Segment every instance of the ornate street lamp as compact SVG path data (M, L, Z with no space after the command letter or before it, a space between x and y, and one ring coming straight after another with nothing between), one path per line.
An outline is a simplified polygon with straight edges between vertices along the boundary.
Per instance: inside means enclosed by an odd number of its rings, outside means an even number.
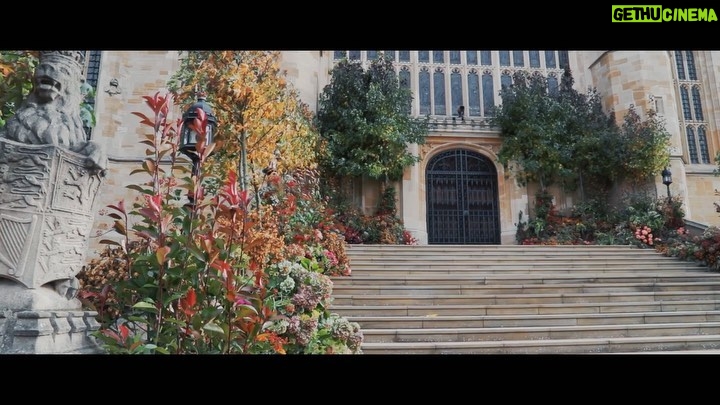
M187 109L183 116L183 123L179 143L179 151L188 157L192 162L192 176L199 176L201 158L197 150L197 143L199 140L199 135L192 124L195 119L199 117L199 109L205 113L207 120L207 124L205 130L205 146L209 146L213 141L217 125L217 120L213 113L211 106L206 101L206 94L200 91L197 96L197 101ZM190 206L194 206L194 197L191 195L188 196Z
M195 119L198 118L198 109L204 111L207 118L205 145L208 146L212 143L217 125L217 120L213 113L211 106L206 101L206 96L204 92L200 92L197 97L197 101L192 105L188 109L183 115L183 127L180 139L179 151L189 157L193 164L193 176L198 175L200 158L197 151L198 134L195 130L192 124Z
M670 189L670 185L672 182L672 173L666 168L662 171L661 176L662 174L662 180L663 184L667 186L668 203L670 203L671 199Z

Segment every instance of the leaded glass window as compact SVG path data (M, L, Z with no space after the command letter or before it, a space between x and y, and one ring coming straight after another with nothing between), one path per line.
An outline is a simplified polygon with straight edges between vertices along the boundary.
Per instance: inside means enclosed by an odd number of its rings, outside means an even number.
M433 51L433 63L444 63L444 51Z
M517 67L523 67L524 65L524 55L523 51L520 51L516 50L514 51L513 52L513 65Z
M352 49L350 52L349 50L349 59L352 60L360 60L361 58L361 51L357 50L353 51Z
M420 115L429 115L431 112L430 108L431 104L430 87L430 74L427 68L423 68L419 73L419 99Z
M535 50L536 51L529 51L529 63L531 68L540 68L540 56L539 51Z
M559 58L559 67L562 69L568 69L569 67L569 61L568 52L566 51L560 51L558 52Z
M492 65L492 56L491 51L480 51L481 65L485 66L489 66Z
M336 60L340 60L346 58L347 54L347 52L345 51L334 51L334 59Z
M693 52L691 51L686 51L687 67L688 75L688 79L691 80L698 80L694 61Z
M509 72L503 72L501 75L501 89L509 88L512 84L512 78Z
M398 51L398 60L401 62L410 62L410 51Z
M402 87L409 89L411 89L411 75L409 70L405 65L398 73L399 82ZM412 111L412 100L409 100L405 111L410 115Z
M479 77L476 71L472 70L468 75L468 104L469 108L468 114L471 116L481 116L480 105L480 88Z
M463 105L463 96L462 81L462 77L458 69L452 71L450 79L451 81L451 95L452 103L451 107L453 113L457 112L459 106Z
M453 64L461 64L461 52L459 51L450 51L449 54L450 63Z
M675 56L677 73L679 81L680 80L684 80L686 79L684 66L682 55L682 51L675 51Z
M368 60L372 60L377 59L378 55L378 51L367 51L367 58Z
M510 66L510 52L508 51L499 51L499 54L500 66Z
M699 86L693 86L692 91L692 97L695 117L697 121L703 121L704 119L700 95Z
M680 88L681 94L681 99L684 118L684 119L689 121L692 120L689 98L687 87L684 86Z
M686 126L686 132L688 148L688 153L691 163L695 164L699 163L698 159L697 150L695 139L694 131L692 126Z
M492 75L488 72L484 72L482 78L483 104L484 116L490 116L494 115L493 108L494 110L494 97L493 80Z
M466 63L469 65L476 65L478 64L478 60L477 51L467 51L466 54Z
M698 140L700 148L700 153L702 161L705 165L710 163L709 153L706 134L704 125L698 128Z
M549 94L555 95L558 94L559 89L558 80L556 76L554 75L549 75L547 78L547 85Z
M429 51L418 51L418 62L424 63L428 63L429 61Z
M433 73L434 107L435 105L434 112L435 115L446 115L447 113L446 105L445 100L445 75L442 69L438 69Z
M556 68L555 53L555 51L545 51L545 62L546 68L551 69L552 69Z

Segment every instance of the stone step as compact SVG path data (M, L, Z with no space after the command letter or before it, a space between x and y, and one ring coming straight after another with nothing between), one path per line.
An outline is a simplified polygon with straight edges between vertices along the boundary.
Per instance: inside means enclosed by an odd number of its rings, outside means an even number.
M625 272L572 274L568 273L561 274L544 272L533 272L522 274L481 273L469 274L413 274L409 275L395 274L381 274L375 275L355 274L351 277L331 277L335 286L351 286L376 285L381 284L385 286L406 285L410 286L421 285L456 285L460 283L464 285L529 284L551 284L564 283L570 281L574 283L671 283L720 282L720 273L712 273L698 274L682 271L652 272L643 273L623 271Z
M591 303L657 301L720 300L720 291L701 291L660 291L638 292L604 292L584 293L524 294L451 295L435 294L402 295L394 294L363 294L357 295L332 293L332 305L351 305L355 306L378 305L420 305L424 306L443 305L500 305L533 304Z
M519 327L467 327L459 328L407 329L373 329L367 328L363 330L364 342L371 343L441 342L493 341L526 340L579 339L594 338L643 337L670 336L720 335L720 322L683 322L681 323L642 324L583 325L575 326Z
M631 246L530 246L508 245L478 246L440 246L350 245L347 250L352 272L350 277L333 277L333 299L330 309L359 324L366 338L361 349L368 354L436 354L571 353L700 352L706 350L720 350L720 272L712 272L706 267L664 256L652 249L641 249Z
M618 337L577 339L525 340L444 342L364 343L361 348L365 354L423 354L428 355L451 354L589 354L616 353L621 354L641 352L703 351L720 349L720 335L691 335L687 336Z
M657 301L586 303L535 304L461 305L332 305L330 310L341 312L347 316L422 316L455 315L536 315L574 313L574 314L593 313L651 312L692 311L707 311L720 310L720 300L694 300L690 301Z
M620 313L556 314L534 315L530 314L518 315L450 315L428 316L346 316L348 320L359 323L363 329L425 329L431 331L435 328L477 328L559 326L648 324L663 323L704 322L720 322L720 310L716 311L684 311Z
M539 284L497 284L493 285L481 284L454 284L432 285L421 284L413 285L392 285L388 284L366 285L333 285L333 294L342 295L381 295L385 294L396 295L494 295L521 294L572 294L596 292L601 293L624 292L700 291L720 291L720 281L680 282L599 282L595 283L585 282L569 282L563 283Z

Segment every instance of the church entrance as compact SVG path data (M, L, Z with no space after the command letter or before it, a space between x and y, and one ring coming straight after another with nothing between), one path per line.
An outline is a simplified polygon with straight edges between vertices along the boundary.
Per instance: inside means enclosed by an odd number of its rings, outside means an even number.
M429 160L426 171L426 197L428 244L500 244L500 231L497 172L492 160L471 150L455 149L438 154Z

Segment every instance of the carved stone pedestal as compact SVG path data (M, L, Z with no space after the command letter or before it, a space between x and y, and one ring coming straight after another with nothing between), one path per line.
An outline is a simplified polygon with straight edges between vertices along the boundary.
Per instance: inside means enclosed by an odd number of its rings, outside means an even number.
M91 335L99 326L95 319L96 313L82 310L80 302L75 297L78 285L75 276L83 267L94 216L92 210L96 194L103 179L98 172L86 169L86 156L51 145L28 145L0 138L0 353L81 353L100 352Z

